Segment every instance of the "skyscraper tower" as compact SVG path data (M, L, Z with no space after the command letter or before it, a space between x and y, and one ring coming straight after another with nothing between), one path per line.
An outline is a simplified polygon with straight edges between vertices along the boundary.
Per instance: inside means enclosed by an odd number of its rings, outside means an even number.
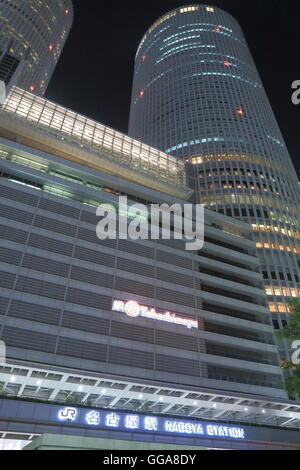
M15 85L42 96L45 92L61 53L71 28L73 20L73 8L71 0L0 0L0 80L4 81L9 88Z
M233 17L222 10L204 5L195 5L180 8L169 12L152 25L143 38L137 51L131 108L129 135L180 159L184 159L189 163L190 183L196 190L198 201L216 211L250 222L255 236L271 312L273 312L275 328L280 328L285 324L288 312L287 300L300 295L299 252L299 188L297 175L240 26Z

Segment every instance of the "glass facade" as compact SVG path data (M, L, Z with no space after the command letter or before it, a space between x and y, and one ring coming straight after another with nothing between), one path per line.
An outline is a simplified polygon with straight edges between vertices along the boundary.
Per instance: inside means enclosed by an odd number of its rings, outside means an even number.
M156 148L187 162L190 186L196 189L198 201L215 211L244 220L252 225L271 310L274 314L274 324L276 328L286 324L288 312L286 304L300 288L299 229L299 206L300 198L298 178L280 130L240 26L233 17L220 9L201 5L195 5L175 10L167 15L147 32L141 43L136 58L130 119L129 134ZM143 96L138 95L143 88ZM289 351L282 351L283 356Z
M73 20L73 6L71 0L11 0L7 1L1 0L0 5L0 69L3 73L1 78L8 81L11 77L11 66L9 71L6 66L1 66L10 63L20 64L20 71L14 83L27 90L38 95L43 95L51 78L64 46L71 28Z

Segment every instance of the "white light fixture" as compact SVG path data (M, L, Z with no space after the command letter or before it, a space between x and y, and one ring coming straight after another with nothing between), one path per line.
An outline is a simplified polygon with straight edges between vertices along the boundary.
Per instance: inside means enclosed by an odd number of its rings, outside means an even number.
M143 399L143 395L141 393L139 396L139 399Z
M41 380L37 380L37 384L39 387L42 383L42 381Z
M11 380L10 378L11 382L15 382L16 381L16 377L15 376L11 376Z

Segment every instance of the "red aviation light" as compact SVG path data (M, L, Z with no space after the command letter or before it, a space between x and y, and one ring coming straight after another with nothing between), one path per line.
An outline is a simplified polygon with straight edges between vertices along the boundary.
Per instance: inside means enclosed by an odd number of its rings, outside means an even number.
M147 58L147 55L143 55L142 58L142 62L145 62Z
M230 67L231 64L230 63L227 58L226 60L225 58L224 62L224 66L229 67Z
M35 84L33 84L29 87L29 91L32 92L35 90Z
M69 9L66 9L65 12L66 15L69 15L70 11Z
M142 99L144 96L145 95L145 91L142 89L140 92L140 98Z
M244 115L244 111L242 107L238 107L236 111L238 115L243 116Z
M216 27L215 30L216 32L220 32L220 28L218 27Z
M51 52L53 50L54 46L52 43L48 45L50 46L48 48L49 52Z

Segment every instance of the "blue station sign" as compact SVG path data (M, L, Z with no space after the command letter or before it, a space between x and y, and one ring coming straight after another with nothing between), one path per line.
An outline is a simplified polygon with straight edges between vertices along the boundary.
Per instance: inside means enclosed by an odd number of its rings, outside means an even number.
M150 416L137 414L111 411L88 410L72 407L65 407L58 410L57 415L57 421L72 425L82 425L101 429L125 431L144 432L172 435L173 434L194 437L218 438L238 440L242 440L246 439L246 432L244 428L235 426L208 422L175 418L170 417Z

